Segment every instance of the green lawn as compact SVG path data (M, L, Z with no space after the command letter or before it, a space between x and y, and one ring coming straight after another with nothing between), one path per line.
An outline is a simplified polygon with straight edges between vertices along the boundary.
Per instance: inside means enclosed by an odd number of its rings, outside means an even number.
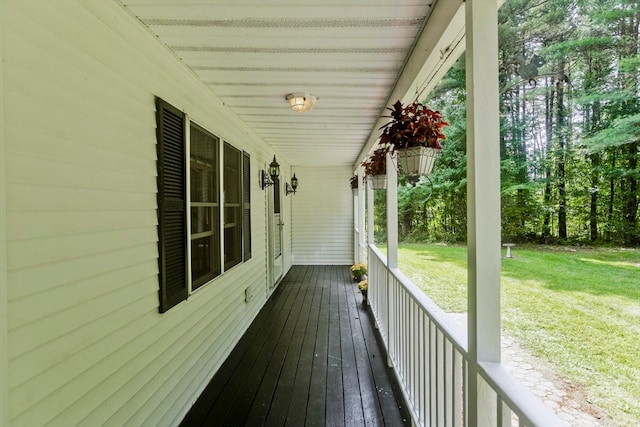
M557 367L557 372L585 388L588 400L601 407L620 425L640 425L640 250L628 249L593 249L553 248L545 246L518 247L513 250L513 259L502 259L502 316L503 328L534 354L549 361ZM467 294L466 247L417 244L402 244L399 251L399 265L402 271L429 295L444 311L465 312Z

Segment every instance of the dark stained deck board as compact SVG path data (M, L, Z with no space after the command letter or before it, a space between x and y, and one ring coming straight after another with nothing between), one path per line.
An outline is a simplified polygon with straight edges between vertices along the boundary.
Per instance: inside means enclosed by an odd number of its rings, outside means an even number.
M349 310L349 303L348 294L353 294L353 290L357 285L352 283L348 286L337 286L339 293L340 320L339 327L342 346L341 351L344 398L344 418L346 426L360 426L364 425L364 420L363 405L360 387L360 382L357 367L357 359L364 356L356 354L355 345L357 330L355 332L351 320L352 313ZM349 278L341 274L334 279L339 283L347 281Z
M293 395L293 389L300 359L302 355L302 346L309 319L309 310L306 308L311 306L313 295L312 290L308 288L304 294L296 324L284 360L280 374L275 382L272 396L269 411L265 420L265 425L270 426L272 425L277 426L284 425L287 418L289 408L289 404ZM312 273L311 270L305 276L304 281L312 280ZM251 417L248 424L253 424Z
M344 424L343 378L342 373L341 344L340 328L339 324L340 320L339 313L340 306L338 286L334 286L332 282L330 289L329 314L328 329L327 368L327 375L326 386L327 390L326 401L326 424L332 426ZM330 275L332 269L328 269ZM330 281L334 280L330 276Z
M254 362L252 366L248 369L248 373L236 399L230 407L221 408L223 411L228 409L228 415L222 417L209 415L207 421L211 425L223 420L230 425L245 425L245 420L252 405L263 379L265 376L270 363L280 339L290 323L289 318L292 309L296 308L295 301L302 288L292 286L290 290L285 288L283 292L287 294L286 301L274 314L275 315L273 325L259 350L252 354ZM236 371L233 376L242 378L245 371ZM238 391L235 387L230 389L231 392ZM257 346L251 346L250 351L259 347ZM257 357L260 355L265 355L269 357Z
M268 351L268 339L275 343L272 334L279 331L281 319L278 315L293 295L294 287L281 286L274 294L274 298L270 299L251 325L248 331L255 332L253 336L246 332L216 375L216 380L211 382L209 386L213 391L206 390L192 409L183 422L184 425L206 425L226 418L227 414L236 400L240 398L240 393L247 387L253 386L247 384L250 373L263 351ZM198 412L204 412L204 417L191 416L196 408L200 409ZM210 400L209 404L203 404L201 409L199 402L204 398ZM296 280L295 272L292 273L288 280ZM191 420L202 420L200 423ZM208 394L216 394L208 398Z
M295 357L296 367L299 354L299 345L297 350L294 342L297 337L295 332L300 330L301 317L306 310L304 302L308 287L300 287L290 311L284 328L270 359L267 369L262 377L259 389L250 408L246 424L252 426L263 425L268 412L280 405L279 412L274 415L286 417L287 404L283 409L282 397L274 392L280 382L286 386L293 381L296 371L288 371L294 376L285 374L285 366L288 354L291 361ZM302 282L307 280L305 275Z
M326 355L328 350L329 322L330 284L329 278L324 278L328 273L328 269L324 269L316 285L322 289L322 294L315 340L314 353L312 364L309 391L307 398L305 425L310 427L321 426L325 425L327 383L327 359Z
M309 307L309 316L301 349L296 374L293 385L292 394L289 404L289 408L285 422L289 425L299 426L303 426L305 423L307 408L307 402L310 388L312 369L316 347L315 348L322 299L324 290L323 286L315 286L310 293L313 298ZM315 267L316 278L320 267Z
M354 349L356 356L356 366L360 387L364 421L363 425L370 426L379 426L384 425L382 411L378 401L376 385L373 375L369 358L377 354L370 355L365 341L365 335L360 320L367 320L366 308L361 305L362 299L359 293L353 292L347 292L348 305L351 324L351 330L353 335ZM372 337L374 331L370 331ZM357 290L357 285L353 287ZM347 280L350 278L348 273Z
M244 425L291 426L397 426L410 424L400 393L395 387L391 371L386 365L386 357L356 285L351 279L348 266L294 266L288 273L180 425L185 427L198 426Z

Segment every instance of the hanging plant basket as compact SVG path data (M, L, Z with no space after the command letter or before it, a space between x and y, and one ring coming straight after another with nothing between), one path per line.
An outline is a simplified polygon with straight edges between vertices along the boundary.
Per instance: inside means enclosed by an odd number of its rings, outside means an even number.
M387 189L386 162L386 158L389 151L389 147L383 146L374 151L369 158L362 163L368 181L370 182L373 189Z
M376 175L372 176L368 176L367 179L370 183L372 188L375 190L382 190L387 188L387 176L385 175Z
M358 193L359 182L358 177L359 176L355 175L350 178L350 186L352 190L354 196L356 196Z
M440 151L445 136L441 130L449 124L444 121L440 112L430 109L420 102L414 102L404 106L398 100L390 109L389 122L381 127L380 143L389 145L397 157L399 168L404 175L410 177L416 177L422 175L428 175L432 170L436 156Z
M417 176L430 174L433 168L437 156L440 152L440 149L420 146L421 147L416 147L397 149L396 150L399 168L405 176Z

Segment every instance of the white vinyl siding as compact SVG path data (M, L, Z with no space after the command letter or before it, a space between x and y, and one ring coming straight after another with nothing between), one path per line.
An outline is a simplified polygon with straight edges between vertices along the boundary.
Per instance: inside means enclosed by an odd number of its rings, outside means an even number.
M8 418L10 426L75 425L177 425L263 304L267 289L264 233L253 233L253 257L240 267L226 273L165 314L158 313L158 253L157 249L155 95L162 97L190 115L209 130L251 154L257 166L273 154L184 67L115 1L61 2L3 1L4 75L4 163L6 167L7 237ZM264 193L253 180L251 214L256 231L264 227ZM244 290L252 287L253 301L244 303ZM250 176L259 176L255 165Z
M291 198L293 216L293 240L292 245L294 265L344 265L353 263L353 198L349 183L352 171L350 166L337 166L335 167L296 167L295 171L300 184L297 192L294 196L290 195L286 198Z

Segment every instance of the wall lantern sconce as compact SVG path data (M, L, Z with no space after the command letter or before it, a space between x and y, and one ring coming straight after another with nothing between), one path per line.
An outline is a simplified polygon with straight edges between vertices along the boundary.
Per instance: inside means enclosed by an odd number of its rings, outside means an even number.
M306 111L312 109L317 97L310 94L292 93L288 95L287 94L286 99L293 110L301 113Z
M278 178L280 170L279 167L280 166L276 160L275 154L273 160L269 166L269 170L268 174L265 170L261 170L261 186L262 190L269 186L273 185L275 180Z
M291 179L291 184L287 183L285 185L285 189L286 195L292 194L290 193L296 194L297 189L298 185L298 180L295 175L295 172L293 176Z

